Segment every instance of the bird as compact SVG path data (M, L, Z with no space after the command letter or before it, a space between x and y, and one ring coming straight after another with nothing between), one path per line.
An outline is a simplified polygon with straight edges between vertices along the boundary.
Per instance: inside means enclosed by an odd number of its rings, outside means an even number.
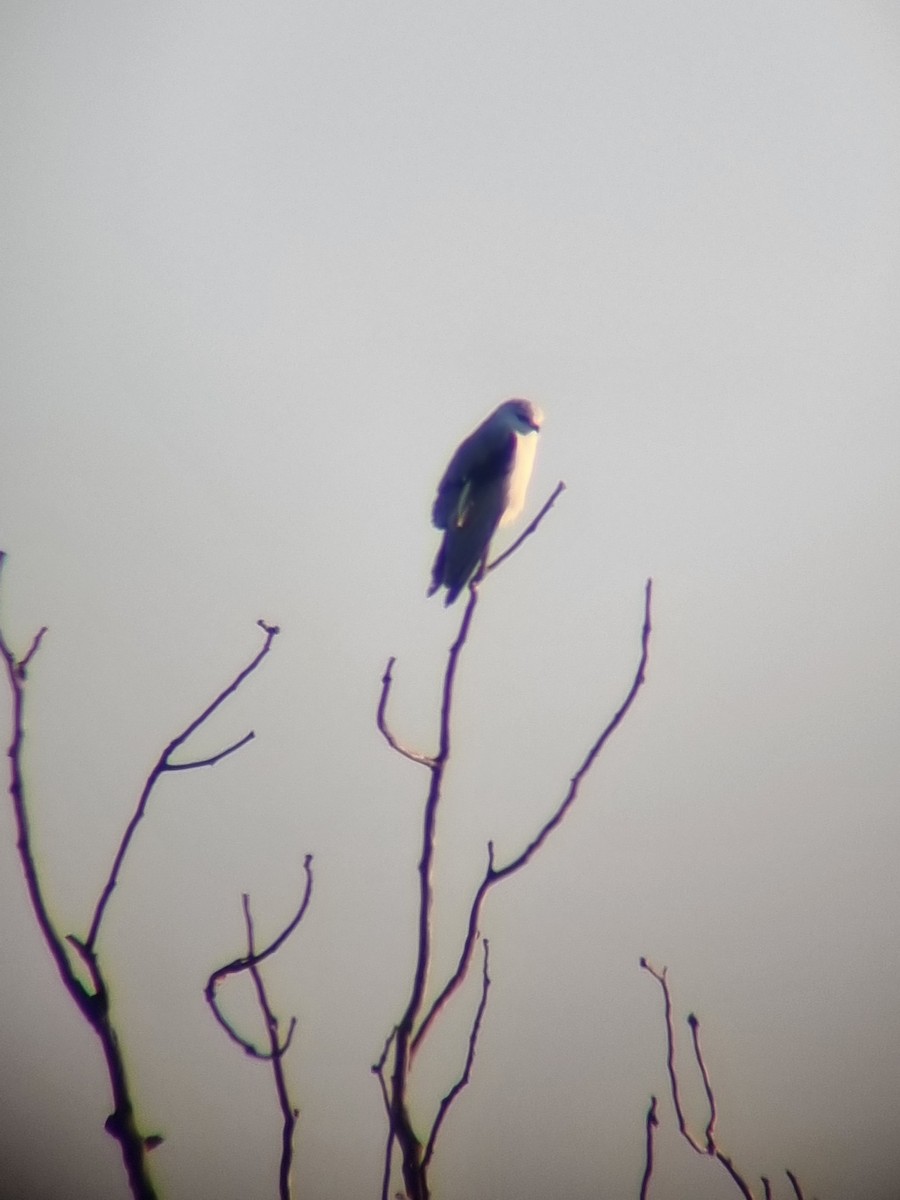
M459 446L453 455L439 484L432 511L433 525L444 533L433 567L428 596L445 586L444 606L452 604L486 557L491 539L499 526L508 524L521 512L534 463L538 433L543 421L542 409L526 399L509 399L498 406Z

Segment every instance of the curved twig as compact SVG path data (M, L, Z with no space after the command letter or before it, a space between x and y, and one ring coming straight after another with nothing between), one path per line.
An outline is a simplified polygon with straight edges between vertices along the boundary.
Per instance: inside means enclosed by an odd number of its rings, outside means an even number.
M258 965L277 951L303 919L311 899L313 880L312 867L313 855L307 854L304 861L305 885L300 904L294 915L285 927L264 950L258 951L248 943L248 953L216 969L210 976L204 989L204 995L217 1021L229 1037L251 1057L264 1060L272 1058L271 1047L269 1051L262 1051L251 1041L242 1037L220 1009L217 992L219 985L228 976L247 971L252 974ZM280 1053L285 1052L293 1032L292 1026ZM245 893L244 902L246 916L249 900Z
M167 764L165 770L171 772L194 769L206 766L212 766L239 750L255 738L255 732L251 730L235 743L211 756L193 761Z
M410 750L397 741L387 724L386 712L389 695L393 680L393 669L396 659L393 655L388 661L382 680L382 687L377 712L377 727L391 748L396 752L409 760L431 768L436 764L433 757L422 753Z
M714 1154L716 1149L715 1132L717 1117L716 1102L709 1075L702 1052L699 1036L699 1020L694 1013L690 1013L687 1018L687 1022L691 1030L692 1040L695 1056L701 1074L710 1115L705 1132L708 1154Z

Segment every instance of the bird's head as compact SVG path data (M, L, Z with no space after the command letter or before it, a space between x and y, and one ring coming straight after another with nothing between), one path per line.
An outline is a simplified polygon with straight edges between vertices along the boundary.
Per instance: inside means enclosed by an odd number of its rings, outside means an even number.
M536 404L524 399L510 399L499 408L504 420L514 432L525 434L539 431L543 421L543 412Z

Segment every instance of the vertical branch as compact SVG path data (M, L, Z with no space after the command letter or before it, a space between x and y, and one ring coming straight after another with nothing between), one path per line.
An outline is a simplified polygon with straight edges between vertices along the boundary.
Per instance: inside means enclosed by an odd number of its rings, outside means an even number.
M705 1132L708 1154L714 1154L716 1145L715 1132L717 1117L716 1101L709 1074L702 1053L699 1036L699 1020L694 1013L690 1013L687 1018L687 1022L690 1027L695 1058L701 1074L710 1115Z
M403 1176L409 1200L428 1200L427 1166L423 1159L423 1146L413 1126L408 1104L408 1081L411 1068L413 1032L423 1005L432 951L431 915L433 898L432 877L438 807L441 799L444 773L451 749L450 729L454 684L460 655L467 639L478 598L477 587L474 582L469 585L469 596L457 636L450 649L442 687L438 753L428 764L430 783L424 811L420 858L418 867L419 885L418 925L416 959L410 998L397 1026L394 1040L390 1095L391 1103L391 1123L401 1152Z
M645 1122L645 1166L639 1193L640 1200L647 1200L649 1193L649 1185L652 1177L654 1165L654 1131L659 1125L657 1113L657 1099L654 1094L651 1099Z
M389 1088L384 1081L385 1057L374 1069L387 1095L390 1131L386 1153L385 1184L389 1176L390 1154L395 1140L400 1150L404 1182L409 1200L428 1200L427 1166L423 1160L423 1145L414 1128L408 1104L408 1085L412 1065L413 1035L424 1001L432 955L431 919L433 903L432 880L437 820L445 769L451 750L451 719L454 688L460 656L467 640L478 598L478 576L469 583L469 594L457 635L449 650L442 684L437 754L428 755L409 750L394 737L387 724L387 705L393 680L392 671L395 659L389 659L383 679L377 715L377 727L394 751L426 767L430 776L423 816L420 856L418 865L419 891L416 956L409 999L400 1019L385 1047L393 1053Z
M86 988L75 973L62 937L48 911L33 849L23 774L25 691L28 669L47 631L45 626L37 633L25 655L18 659L0 629L0 648L12 700L12 736L8 751L10 778L9 789L17 831L17 847L31 907L63 985L100 1042L106 1065L114 1108L106 1123L106 1130L119 1144L130 1189L135 1200L157 1200L146 1158L147 1149L159 1143L159 1137L144 1138L137 1126L123 1055L110 1016L109 988L95 956L75 939L71 939L88 967L92 990ZM0 571L7 556L0 550Z
M675 1039L673 1022L671 997L667 979L667 967L658 972L643 956L640 961L640 966L651 974L659 983L663 993L667 1042L667 1067L672 1098L679 1130L682 1136L697 1153L705 1153L704 1148L694 1136L688 1128L681 1103L678 1078L675 1061Z
M468 585L469 595L457 636L450 648L441 691L438 749L434 755L407 748L393 733L388 725L387 710L395 660L390 658L384 673L376 720L378 730L396 753L427 768L430 778L423 816L423 828L419 866L419 899L416 959L409 1001L378 1062L372 1068L379 1080L390 1126L386 1149L382 1196L386 1200L394 1141L399 1147L407 1200L428 1200L427 1171L446 1112L468 1081L489 984L485 961L482 997L470 1034L469 1057L462 1077L444 1098L424 1147L414 1128L408 1106L408 1084L414 1056L440 1012L466 979L477 941L481 908L490 887L526 866L572 808L583 781L606 742L625 717L644 682L649 651L652 580L646 583L640 660L634 680L622 705L594 742L575 773L561 802L528 846L518 856L498 869L495 865L493 842L488 843L488 867L471 903L467 928L457 968L428 1009L423 1013L431 955L432 872L437 815L445 768L451 752L451 714L458 659L466 642L483 578L534 532L563 489L561 484L512 548L493 563L483 565ZM385 1078L388 1054L393 1055L389 1086Z
M689 1130L682 1109L679 1093L679 1083L675 1063L674 1034L671 997L667 977L667 969L658 970L651 965L646 958L641 958L640 966L655 978L661 987L664 996L667 1039L667 1066L672 1096L681 1135L696 1152L715 1159L726 1171L745 1200L754 1200L754 1196L746 1179L728 1155L723 1152L716 1139L717 1106L715 1094L701 1048L699 1032L699 1020L693 1012L686 1018L691 1031L694 1055L703 1083L709 1110L709 1117L705 1131L706 1145L705 1149ZM763 1175L762 1180L766 1200L771 1200L771 1187L769 1180ZM797 1194L798 1200L802 1200L799 1186L791 1172L786 1172Z
M211 974L204 990L205 998L215 1018L230 1038L251 1057L271 1062L277 1099L282 1118L281 1154L279 1168L279 1200L290 1200L293 1157L293 1140L300 1111L290 1100L283 1062L296 1028L296 1017L291 1017L284 1040L280 1037L280 1023L272 1008L259 965L278 950L301 922L307 911L311 899L313 882L312 855L306 855L304 862L305 886L299 907L289 922L265 949L257 951L249 895L244 893L242 898L248 950L246 955L219 968ZM224 1015L218 1001L217 988L226 977L247 971L253 983L266 1032L268 1050L259 1050L251 1040L242 1037Z
M385 1077L384 1070L396 1033L396 1027L389 1033L381 1054L371 1069L378 1079L383 1102L388 1120L388 1131L385 1148L382 1178L381 1200L388 1200L390 1181L392 1157L395 1138L392 1117L391 1102Z
M296 1025L296 1017L291 1019L284 1043L280 1041L278 1020L271 1007L255 953L253 924L249 896L245 892L243 899L249 958L249 969L265 1024L269 1042L269 1055L272 1066L277 1098L282 1116L282 1146L279 1167L279 1200L291 1200L291 1172L293 1153L293 1137L300 1111L291 1103L287 1088L283 1065L283 1060Z
M110 989L95 948L103 916L115 886L132 838L144 814L153 786L164 772L211 766L242 747L253 737L252 732L213 756L188 762L173 763L172 754L196 731L259 664L268 652L278 628L259 622L267 637L261 651L180 735L170 742L147 778L136 810L123 835L109 877L100 894L86 940L69 935L64 939L47 908L33 846L23 773L25 690L28 670L41 645L47 629L42 627L23 656L18 658L0 628L0 650L12 701L12 735L8 752L10 777L9 790L17 832L17 848L30 904L63 985L99 1041L106 1066L113 1106L104 1128L119 1144L129 1187L136 1200L156 1200L146 1155L163 1140L158 1134L144 1136L138 1126L123 1053L111 1015ZM88 973L89 987L82 983L74 969L66 942L78 953ZM0 550L0 572L7 556Z

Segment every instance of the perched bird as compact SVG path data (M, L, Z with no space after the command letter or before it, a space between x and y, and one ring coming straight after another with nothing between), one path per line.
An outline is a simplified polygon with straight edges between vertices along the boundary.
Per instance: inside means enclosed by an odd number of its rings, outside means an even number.
M521 512L533 466L537 440L535 436L541 426L543 414L538 406L524 399L510 399L501 404L460 445L454 454L439 484L432 512L433 525L445 532L433 566L429 597L442 586L447 588L445 605L451 604L479 567L498 526L507 524Z

